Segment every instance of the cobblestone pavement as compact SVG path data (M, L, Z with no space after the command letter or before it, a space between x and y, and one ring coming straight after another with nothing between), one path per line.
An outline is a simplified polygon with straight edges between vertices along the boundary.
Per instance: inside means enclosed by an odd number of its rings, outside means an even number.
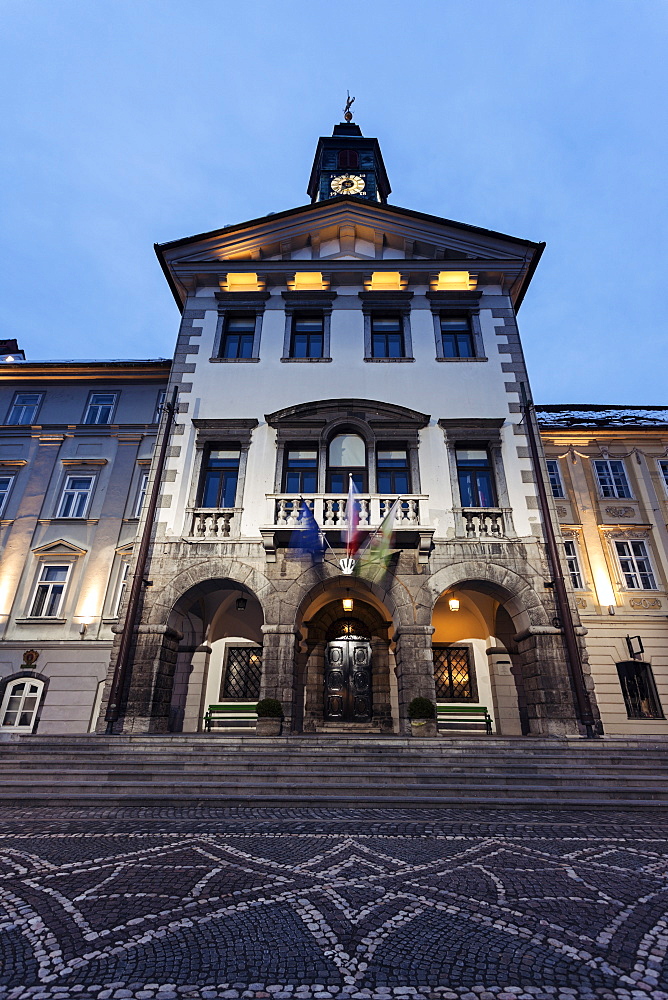
M668 971L663 967L668 941L668 816L662 812L564 811L371 810L111 809L6 809L0 813L0 999L167 1000L223 998L429 1000L605 1000L668 999Z

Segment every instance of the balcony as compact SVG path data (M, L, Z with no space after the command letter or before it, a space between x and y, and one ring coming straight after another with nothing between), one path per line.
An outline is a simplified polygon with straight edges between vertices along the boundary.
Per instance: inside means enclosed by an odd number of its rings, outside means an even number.
M509 536L511 525L510 516L512 512L510 508L454 508L456 523L456 531L457 537L464 537L470 540L480 539L485 540L503 538Z
M224 509L200 508L187 511L189 525L187 537L194 540L217 541L226 539L239 532L238 527L242 508L228 508Z

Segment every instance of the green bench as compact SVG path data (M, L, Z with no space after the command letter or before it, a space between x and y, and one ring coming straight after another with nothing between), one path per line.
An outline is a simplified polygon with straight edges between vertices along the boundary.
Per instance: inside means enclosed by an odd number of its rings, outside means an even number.
M445 734L457 731L477 731L484 732L488 735L492 735L492 719L485 706L471 706L459 704L451 704L437 703L437 719L439 734Z
M206 732L210 733L213 727L229 731L246 730L254 730L257 722L256 707L257 702L226 702L209 705L204 720Z

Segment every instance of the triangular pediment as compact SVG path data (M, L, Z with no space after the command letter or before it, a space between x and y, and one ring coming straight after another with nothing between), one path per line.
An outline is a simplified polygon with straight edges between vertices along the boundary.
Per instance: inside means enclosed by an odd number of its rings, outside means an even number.
M33 549L32 552L36 555L60 555L81 556L86 554L87 550L78 546L73 543L63 539L59 539L51 541Z

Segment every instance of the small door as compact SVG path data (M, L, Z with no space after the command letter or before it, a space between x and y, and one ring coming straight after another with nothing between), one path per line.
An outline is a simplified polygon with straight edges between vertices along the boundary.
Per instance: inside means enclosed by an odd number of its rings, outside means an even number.
M362 638L345 638L332 641L326 646L324 704L324 719L330 721L369 722L372 716L371 649L370 643Z

